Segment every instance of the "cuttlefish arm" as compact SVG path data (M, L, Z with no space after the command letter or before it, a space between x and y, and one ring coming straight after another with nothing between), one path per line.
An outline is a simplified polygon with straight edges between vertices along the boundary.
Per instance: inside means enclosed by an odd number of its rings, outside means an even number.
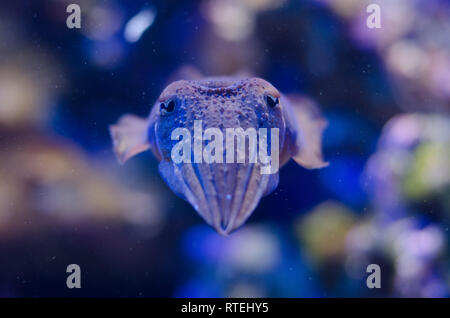
M319 109L311 99L300 95L289 95L282 96L283 112L286 124L286 137L285 146L281 154L280 162L283 164L291 158L300 165L307 169L316 169L328 166L328 162L324 161L322 151L322 146L323 132L327 126L327 122L320 113Z

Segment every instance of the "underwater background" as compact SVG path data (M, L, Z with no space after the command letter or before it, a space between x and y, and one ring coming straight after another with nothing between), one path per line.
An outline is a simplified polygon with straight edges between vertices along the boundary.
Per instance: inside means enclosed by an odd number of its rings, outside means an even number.
M0 6L0 297L88 296L121 297L446 297L450 296L450 1L441 0L281 0L127 1L50 0L44 1L1 1ZM174 195L158 174L157 161L149 151L120 166L114 156L107 126L127 111L144 117L176 70L187 65L199 68L206 76L248 72L268 80L283 93L303 93L317 101L329 123L324 135L324 153L331 166L318 170L306 170L291 161L280 170L280 182L276 191L262 200L246 224L226 238L219 235L201 219L189 204ZM366 28L366 8L371 2L381 6L382 29ZM75 263L81 266L82 289L66 288L66 266ZM69 3L79 3L82 13L81 29L68 29L66 8ZM366 288L367 266L374 263L381 266L381 289Z

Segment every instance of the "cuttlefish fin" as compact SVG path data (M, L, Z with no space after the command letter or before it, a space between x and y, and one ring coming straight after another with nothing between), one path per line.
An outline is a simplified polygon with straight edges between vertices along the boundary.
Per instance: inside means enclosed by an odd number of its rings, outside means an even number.
M147 118L143 118L130 114L126 114L119 118L117 123L109 127L110 132L113 142L114 151L119 162L122 164L130 158L146 150L150 149L150 144L148 140L148 135L149 121Z
M326 167L329 163L323 160L322 147L323 132L327 125L326 119L322 117L318 108L313 101L305 97L298 95L291 95L286 97L286 104L285 111L287 112L285 118L286 118L289 137L289 155L300 165L308 169L314 169Z

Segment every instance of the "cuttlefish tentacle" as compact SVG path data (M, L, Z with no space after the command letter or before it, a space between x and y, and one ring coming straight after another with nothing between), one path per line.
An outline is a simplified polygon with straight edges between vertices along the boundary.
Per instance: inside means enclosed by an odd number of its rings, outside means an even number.
M195 173L199 181L202 186L202 190L205 196L207 204L206 208L209 209L210 219L209 224L216 228L216 229L220 229L220 220L221 222L220 210L217 198L217 194L214 187L213 182L213 177L210 170L209 164L194 164Z
M233 196L232 207L230 213L229 219L226 226L225 231L229 232L234 228L239 226L236 221L239 216L240 211L245 202L245 198L246 190L248 189L248 185L252 177L252 171L254 167L254 164L241 164L243 165L237 168L236 180L240 180L235 185L235 191Z
M217 127L224 135L227 128L241 128L245 129L275 128L279 130L279 161L280 167L292 158L300 165L308 169L321 168L327 165L322 156L322 136L326 124L317 107L310 99L300 95L282 96L270 83L258 78L239 79L227 77L199 79L198 73L195 80L179 80L169 85L162 93L146 119L131 115L122 116L116 124L109 127L116 155L121 163L141 152L150 149L160 161L159 172L173 192L190 203L204 220L221 234L226 235L243 224L253 212L262 197L269 194L277 187L279 178L278 168L271 174L262 174L261 162L216 162L210 163L189 161L175 164L171 156L171 150L177 141L172 140L171 133L176 128L186 128L193 136L195 120L202 120L204 128Z

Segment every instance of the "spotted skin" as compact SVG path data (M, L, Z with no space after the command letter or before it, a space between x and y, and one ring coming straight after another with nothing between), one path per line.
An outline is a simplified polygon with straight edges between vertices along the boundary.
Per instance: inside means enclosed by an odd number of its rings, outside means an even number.
M322 168L328 164L322 160L321 146L322 132L326 125L317 108L309 99L300 96L288 97L281 95L278 90L265 80L258 78L248 78L219 77L196 80L184 80L176 81L166 87L154 105L148 118L144 119L133 115L123 115L117 124L110 127L115 151L118 158L122 163L138 153L150 149L160 161L159 170L161 175L172 190L179 196L188 201L207 223L214 227L221 234L226 235L243 224L255 209L262 197L269 194L278 186L279 173L261 174L260 163L211 163L173 163L171 156L172 149L178 141L171 138L174 128L187 128L194 137L194 121L201 120L203 131L209 128L219 128L225 137L227 128L278 128L279 132L280 166L291 158L306 168Z

